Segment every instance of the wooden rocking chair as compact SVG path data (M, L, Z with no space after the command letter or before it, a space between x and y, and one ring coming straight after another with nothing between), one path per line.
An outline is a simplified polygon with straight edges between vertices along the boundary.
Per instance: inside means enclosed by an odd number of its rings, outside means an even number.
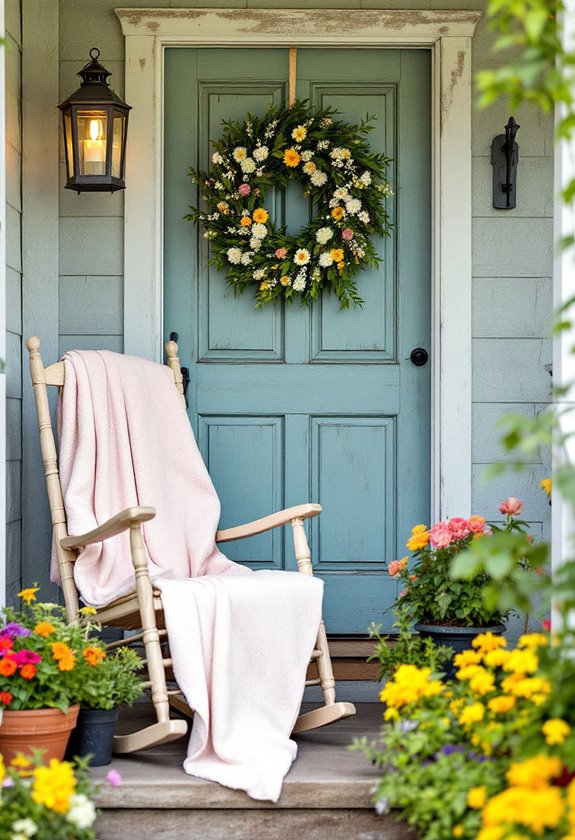
M47 386L65 387L65 369L63 361L44 368L40 352L39 337L29 337L27 343L40 435L40 440L53 526L54 540L68 620L75 621L80 605L73 574L73 565L82 547L111 538L129 529L132 560L135 572L135 591L97 609L95 618L101 625L140 631L110 646L143 642L149 681L144 686L150 690L157 718L156 723L132 734L114 737L115 753L128 753L175 740L186 735L188 723L180 719L170 719L170 706L193 716L193 711L187 706L179 689L169 691L166 676L166 669L171 667L171 659L162 652L162 642L167 640L160 592L153 586L148 573L147 555L141 525L155 517L154 507L130 507L86 534L69 536L58 469L57 452L49 409ZM317 678L306 680L306 685L320 685L324 696L324 705L298 716L293 732L299 733L326 725L355 714L355 706L346 702L336 702L335 683L325 629L322 620L312 658L317 670ZM312 574L312 563L304 526L304 519L318 515L322 510L319 504L305 504L290 508L244 525L218 531L215 538L218 543L241 539L291 523L298 569L303 574ZM170 341L166 344L167 364L163 366L184 400L184 395L177 343Z

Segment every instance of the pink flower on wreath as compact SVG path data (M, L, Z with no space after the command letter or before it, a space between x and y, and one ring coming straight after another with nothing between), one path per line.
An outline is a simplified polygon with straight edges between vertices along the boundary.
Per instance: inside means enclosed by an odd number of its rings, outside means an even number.
M450 519L447 524L454 540L461 540L468 536L470 532L467 520L460 517L455 517Z
M482 516L474 514L467 519L467 524L469 531L474 534L480 533L484 532L485 528L485 520Z
M447 548L453 540L453 535L447 523L439 522L432 527L430 531L430 541L431 545L437 548Z
M13 653L11 658L17 663L18 667L20 667L26 664L37 664L41 662L41 656L33 651L24 649Z
M276 248L275 254L276 258L283 260L286 256L288 252L286 247L281 247L277 249Z
M520 514L524 507L524 503L519 499L515 497L507 497L499 506L499 511L503 514L511 516L516 516Z
M349 241L354 238L354 233L352 229L351 229L347 227L343 229L342 233L342 237L345 241Z
M241 196L247 196L251 193L251 189L250 185L246 183L243 183L239 185L238 191Z

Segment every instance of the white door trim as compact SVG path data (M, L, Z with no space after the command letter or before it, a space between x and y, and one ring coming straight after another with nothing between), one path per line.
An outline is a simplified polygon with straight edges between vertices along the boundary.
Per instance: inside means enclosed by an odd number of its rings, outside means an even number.
M125 312L124 351L160 360L162 331L163 55L165 46L222 46L411 47L428 48L432 51L433 239L432 280L433 310L432 337L432 477L431 500L433 517L466 516L471 512L471 40L481 12L469 11L301 9L297 11L276 9L129 9L116 9L126 41L125 96L131 106L125 197L124 290Z

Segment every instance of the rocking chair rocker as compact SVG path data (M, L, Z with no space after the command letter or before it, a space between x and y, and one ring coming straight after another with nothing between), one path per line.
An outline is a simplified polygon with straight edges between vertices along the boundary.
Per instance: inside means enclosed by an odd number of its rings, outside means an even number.
M49 411L47 386L65 387L65 369L63 361L44 368L40 352L40 339L33 335L27 341L40 436L40 440L53 526L54 542L68 619L72 622L77 616L79 608L79 594L74 581L73 564L82 548L108 539L129 530L131 555L135 573L135 591L97 609L95 618L102 626L141 631L110 645L115 646L143 642L149 680L143 685L150 690L157 719L156 723L136 732L114 737L114 753L127 753L169 742L184 737L188 728L187 721L170 718L170 706L191 716L194 712L187 706L179 689L168 689L166 673L173 661L162 652L162 641L168 641L164 621L161 594L149 578L147 557L141 523L154 519L156 512L153 507L129 507L88 533L69 536L58 468L56 444ZM317 669L317 677L306 681L306 685L321 685L325 705L299 716L292 732L298 733L317 728L354 715L356 707L346 702L336 702L335 683L324 624L322 619L312 659ZM217 531L215 542L219 543L246 538L289 523L293 530L295 553L299 572L312 575L311 558L303 521L319 514L323 508L317 504L302 504L244 525ZM184 400L184 395L177 343L170 341L166 344L167 365L163 367Z

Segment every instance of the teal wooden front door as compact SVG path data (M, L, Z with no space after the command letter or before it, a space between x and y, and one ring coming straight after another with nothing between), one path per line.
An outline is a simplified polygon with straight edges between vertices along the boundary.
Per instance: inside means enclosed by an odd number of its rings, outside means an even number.
M362 273L359 286L365 307L341 312L336 299L328 296L308 310L296 304L255 311L252 295L234 298L221 274L208 266L207 246L201 231L182 220L188 205L196 203L195 189L186 176L190 165L209 168L210 140L220 137L222 119L244 120L248 113L263 114L271 101L281 104L287 100L288 51L279 49L167 49L165 53L165 332L178 332L181 363L190 367L189 409L200 447L222 503L221 528L249 521L281 508L309 501L320 502L325 513L308 524L315 571L325 580L325 619L329 633L363 634L372 620L390 625L391 616L382 614L396 598L397 586L385 571L388 562L405 554L404 544L413 523L428 522L430 486L430 365L416 367L409 358L413 348L430 346L430 56L423 50L298 50L297 97L338 108L346 120L357 122L368 113L377 116L370 144L394 160L389 174L397 195L388 203L394 226L392 237L378 243L385 262L380 269ZM296 569L289 529L282 529L224 547L229 557L255 568ZM265 201L293 232L309 217L309 208L296 186Z

